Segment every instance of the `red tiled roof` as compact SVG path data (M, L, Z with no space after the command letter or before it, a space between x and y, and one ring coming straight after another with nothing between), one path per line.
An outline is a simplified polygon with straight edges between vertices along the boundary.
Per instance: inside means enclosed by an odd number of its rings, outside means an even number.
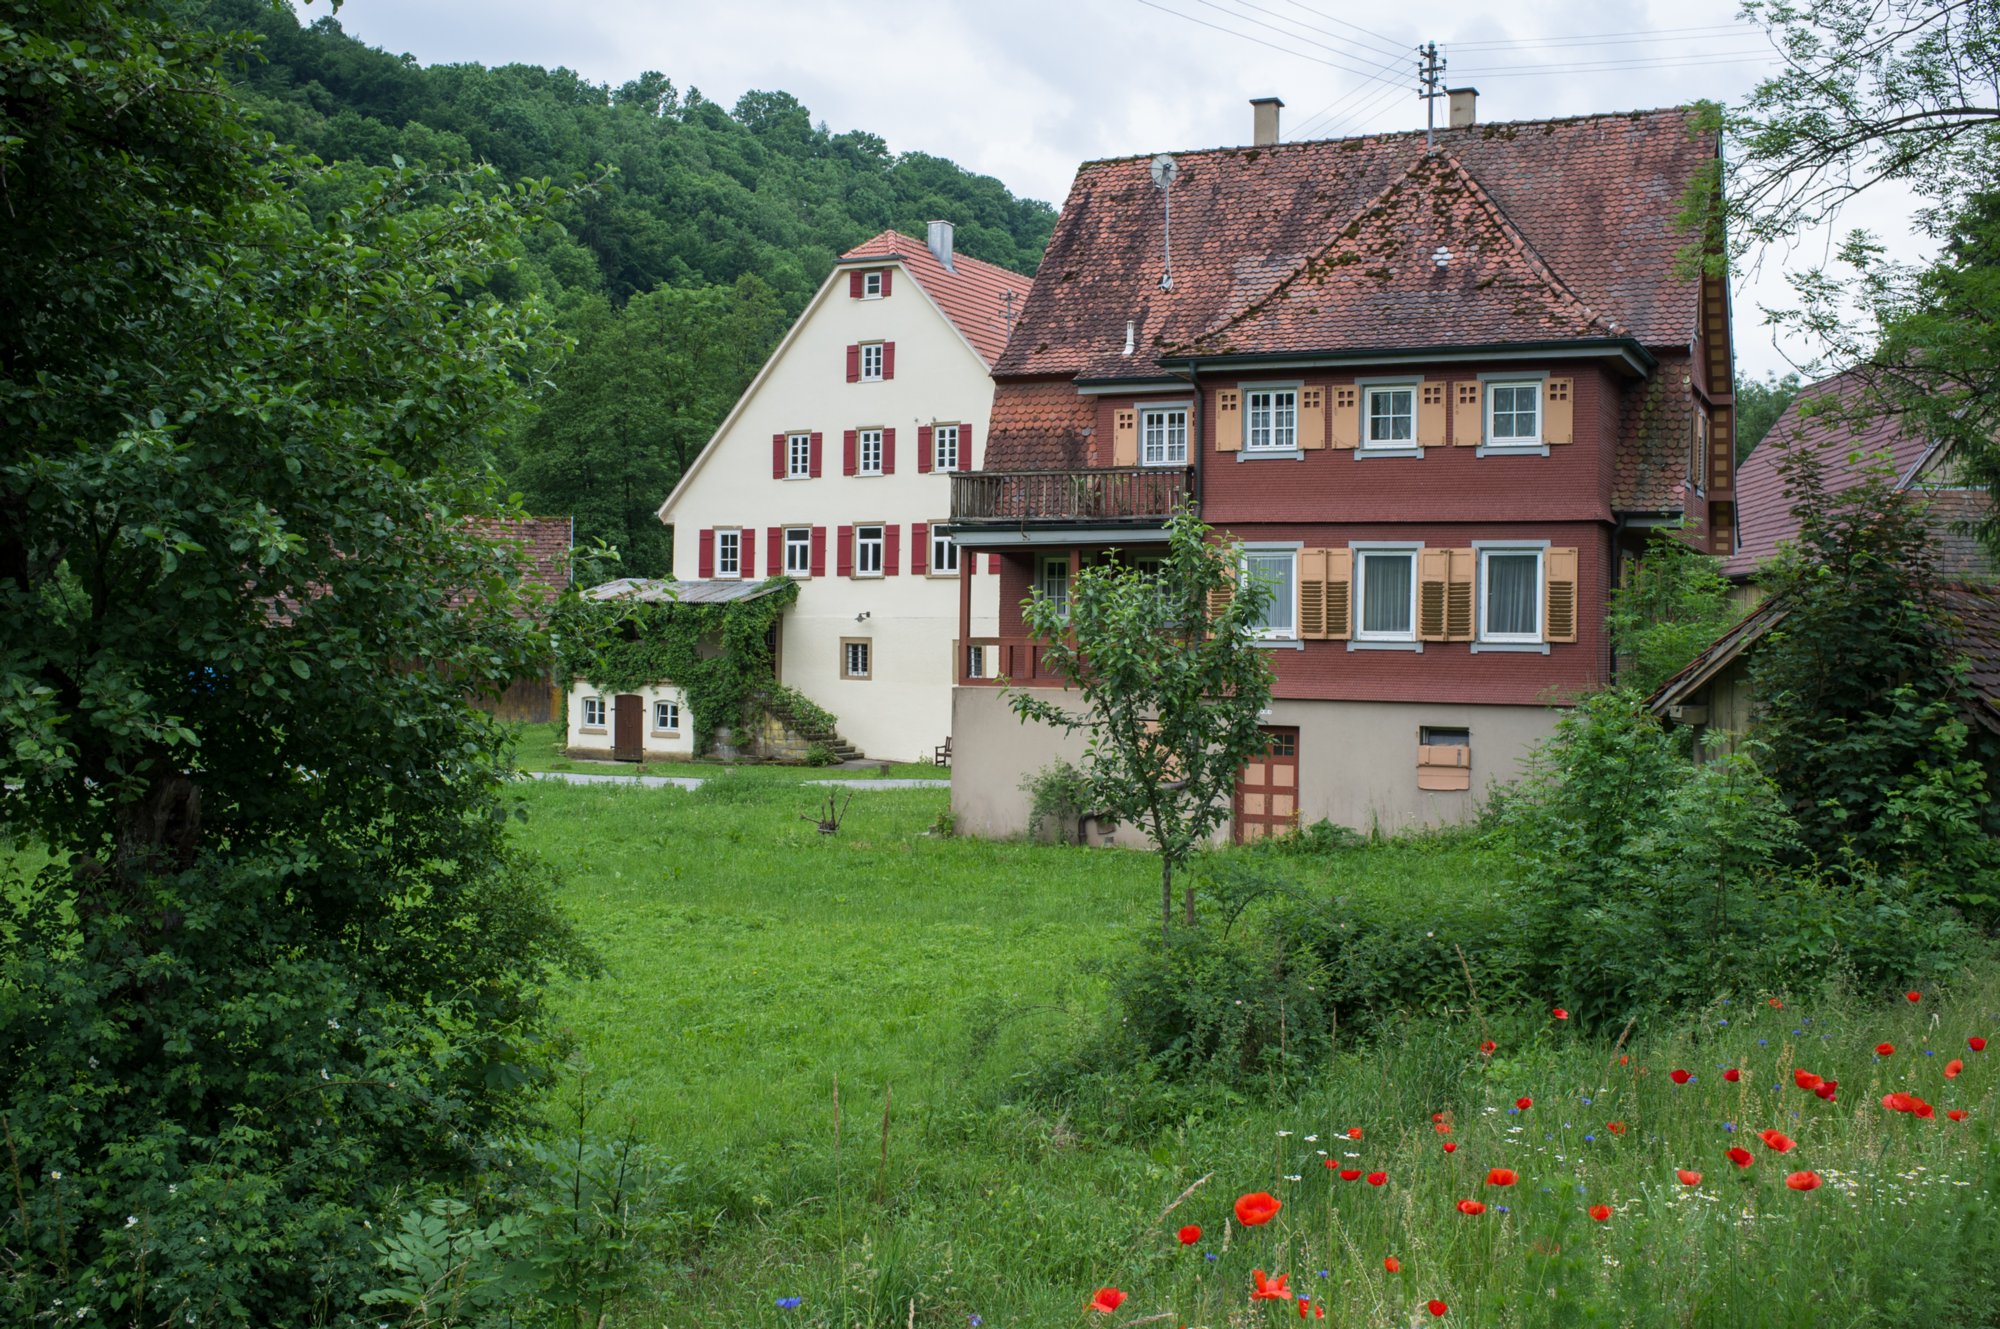
M573 517L532 517L518 520L469 519L466 524L479 538L513 545L519 555L524 587L544 606L552 603L570 585L570 555L573 543Z
M1421 133L1183 153L1173 191L1173 290L1161 291L1163 208L1145 156L1086 163L1079 171L1006 354L995 365L996 375L1064 373L1089 377L1131 377L1141 366L1122 354L1127 320L1135 320L1148 367L1161 352L1241 324L1229 345L1296 336L1326 338L1325 346L1289 342L1290 350L1449 345L1484 341L1626 335L1649 347L1685 347L1696 333L1699 283L1674 276L1674 257L1688 239L1673 228L1682 194L1714 152L1713 137L1696 132L1692 110L1673 109L1555 121L1485 125L1438 132L1439 159L1428 162ZM1388 278L1326 280L1329 258L1336 268L1388 269ZM1246 318L1282 295L1266 328ZM1432 259L1438 244L1452 246L1454 261L1440 270ZM1489 274L1498 290L1478 287Z
M927 242L889 229L840 256L843 264L859 259L894 257L917 280L990 367L998 360L1008 342L1006 293L1012 292L1016 322L1033 285L1034 279L962 254L954 254L952 268L947 269L929 249Z
M1694 399L1681 385L1693 371L1691 357L1684 351L1677 354L1661 354L1657 368L1639 391L1625 395L1613 463L1613 508L1622 511L1679 513L1687 510L1687 487Z
M1089 437L1095 421L1095 402L1078 394L1067 375L1033 380L1004 380L996 383L986 447L986 468L1000 470L1071 470L1089 466Z

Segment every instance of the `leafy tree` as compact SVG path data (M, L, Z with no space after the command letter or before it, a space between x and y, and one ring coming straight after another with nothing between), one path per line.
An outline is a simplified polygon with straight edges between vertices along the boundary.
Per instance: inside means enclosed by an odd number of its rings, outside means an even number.
M550 1036L541 996L552 969L580 960L541 869L508 849L499 795L506 737L464 703L466 690L497 686L542 652L521 618L511 555L468 534L464 517L501 511L482 459L554 340L535 311L465 294L518 251L524 221L556 201L544 188L497 189L489 175L318 168L253 133L220 73L233 44L183 27L176 5L139 0L0 0L0 168L11 210L0 269L0 838L35 843L52 866L0 886L0 1113L15 1166L0 1255L0 1320L38 1323L86 1305L153 1322L316 1323L347 1314L372 1276L367 1228L401 1191L467 1179L526 1105ZM307 196L342 200L317 216Z
M1781 377L1768 373L1763 380L1738 375L1735 385L1737 461L1745 459L1766 436L1803 387L1797 373L1788 373Z
M1272 592L1266 584L1238 578L1235 550L1209 540L1210 531L1185 508L1169 520L1167 553L1158 573L1109 560L1080 568L1062 602L1037 593L1023 609L1029 630L1045 644L1044 662L1082 695L1080 711L1030 690L1013 691L1008 700L1017 717L1086 736L1085 773L1091 808L1141 827L1161 856L1163 942L1171 945L1173 875L1228 817L1231 797L1244 761L1264 751L1268 741L1257 723L1270 698L1273 671L1250 634ZM1192 887L1185 899L1185 922L1194 924Z
M1624 659L1618 682L1642 695L1651 693L1735 622L1739 615L1729 595L1729 584L1719 571L1719 561L1698 551L1670 530L1655 531L1644 554L1625 583L1613 591L1607 622L1616 654Z

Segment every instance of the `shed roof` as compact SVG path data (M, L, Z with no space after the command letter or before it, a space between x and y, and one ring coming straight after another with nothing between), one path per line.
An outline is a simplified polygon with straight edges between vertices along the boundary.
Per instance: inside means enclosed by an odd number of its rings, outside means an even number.
M778 577L760 581L725 579L675 581L668 579L622 578L593 587L583 592L584 598L600 601L624 600L652 603L718 604L754 600L773 593L792 583L786 578Z

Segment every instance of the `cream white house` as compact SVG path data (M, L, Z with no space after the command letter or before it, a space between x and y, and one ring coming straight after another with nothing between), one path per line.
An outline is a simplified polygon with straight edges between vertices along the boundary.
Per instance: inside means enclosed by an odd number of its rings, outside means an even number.
M950 475L979 468L993 395L990 373L1032 284L1027 277L954 253L952 224L934 221L925 240L887 231L846 253L658 513L675 531L674 575L681 583L792 577L801 593L780 621L776 657L779 679L835 715L842 736L872 758L926 760L950 735L960 578L971 578L973 635L993 635L997 622L998 575L936 534L950 513Z

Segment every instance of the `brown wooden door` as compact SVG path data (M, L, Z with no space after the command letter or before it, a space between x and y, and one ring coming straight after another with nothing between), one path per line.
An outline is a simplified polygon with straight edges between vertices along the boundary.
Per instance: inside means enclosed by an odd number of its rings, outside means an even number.
M1297 728L1265 728L1270 743L1265 754L1246 763L1240 775L1234 798L1234 838L1238 844L1289 832L1297 826L1299 785L1298 734Z
M613 698L613 758L619 760L638 762L644 760L643 741L646 699L636 694L619 694Z

